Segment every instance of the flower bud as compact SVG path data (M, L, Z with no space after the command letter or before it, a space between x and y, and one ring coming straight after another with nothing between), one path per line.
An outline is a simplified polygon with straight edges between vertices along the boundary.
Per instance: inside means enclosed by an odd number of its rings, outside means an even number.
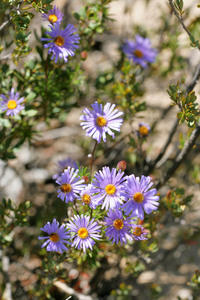
M88 56L87 52L85 50L81 52L81 58L82 60L86 60Z
M124 161L120 161L119 163L118 161L117 167L117 171L121 170L123 172L126 168L126 162Z
M84 179L85 183L88 184L89 183L89 179L87 175L83 176L82 179Z

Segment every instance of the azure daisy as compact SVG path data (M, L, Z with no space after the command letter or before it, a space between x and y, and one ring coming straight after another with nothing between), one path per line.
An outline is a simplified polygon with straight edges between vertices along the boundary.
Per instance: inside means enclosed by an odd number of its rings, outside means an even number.
M96 140L99 144L100 143L102 138L105 143L106 141L106 133L110 135L111 135L113 139L115 136L112 130L114 130L118 132L120 132L120 128L123 122L123 118L118 118L124 113L117 110L119 109L114 109L116 105L115 104L107 103L104 107L96 101L95 103L91 105L93 109L94 110L90 110L86 107L83 111L83 115L81 115L80 120L82 121L81 124L82 128L87 131L86 132L86 136L89 136Z
M123 209L128 216L131 212L132 216L136 216L143 220L144 218L144 214L143 210L148 214L150 214L153 210L157 210L159 198L160 197L156 195L158 190L154 189L156 188L150 189L153 184L151 181L151 177L147 177L143 175L141 177L141 181L139 177L135 177L132 173L132 175L128 176L125 183L124 184L124 188L122 194L127 202L123 205Z
M61 22L64 15L65 14L62 14L58 7L54 6L53 9L50 10L47 14L43 14L42 16L44 19L45 20L46 20L52 23L52 24L57 22L59 23Z
M90 222L90 217L81 215L81 216L77 215L72 218L71 219L67 225L67 226L70 230L70 231L73 235L74 240L71 246L79 249L83 249L84 253L89 247L92 251L92 247L94 246L95 242L94 240L100 240L101 236L100 233L99 235L101 226L99 226L97 222L93 218Z
M95 190L94 186L91 184L88 185L82 190L80 194L83 205L88 205L91 209L95 209L100 203L97 203L99 202L95 200L95 195L94 197Z
M157 53L157 51L156 50L152 48L150 40L148 38L144 38L137 34L135 38L135 41L128 41L128 39L124 45L123 45L122 49L123 51L129 59L145 68L147 67L147 63L151 63L155 61Z
M147 240L146 234L147 236L147 230L145 230L145 228L141 225L132 224L133 232L133 236L135 240Z
M122 246L124 244L122 243L127 243L127 240L131 241L132 239L130 231L132 225L130 224L131 220L131 218L128 218L124 219L124 218L121 211L119 210L119 206L118 208L113 211L114 210L109 210L107 217L105 217L104 221L107 223L105 224L107 227L105 231L106 236L110 239L108 240L112 240L112 243L118 243L120 240Z
M57 173L52 176L53 179L57 179L64 171L66 169L69 167L76 169L78 169L78 166L76 162L69 157L69 158L61 160L57 162L58 168Z
M77 47L78 49L78 44L80 38L78 34L73 34L76 30L72 24L68 24L64 30L60 29L60 24L55 22L55 26L54 26L50 24L49 26L51 30L50 32L46 32L46 34L50 34L51 38L41 38L41 41L49 41L48 43L44 45L44 48L49 48L48 53L51 54L52 52L51 60L55 59L55 62L59 61L57 60L63 58L66 63L68 60L68 56L74 56L74 52Z
M109 208L113 208L117 205L122 203L122 200L120 199L121 195L121 191L123 187L124 178L123 177L124 173L120 171L118 173L115 167L111 171L109 167L103 167L102 171L96 172L94 176L94 180L92 184L95 186L95 192L98 193L95 197L95 200L99 202L99 203L103 201L102 208L103 209L104 207L107 211Z
M138 128L137 133L138 137L143 137L143 138L147 136L151 130L151 127L147 124L145 124L141 122L140 124L139 122L139 130Z
M56 181L56 183L60 185L60 186L57 192L58 192L58 198L59 198L67 203L69 202L73 202L75 198L79 197L79 195L81 191L84 187L83 183L84 181L84 179L80 179L80 176L78 176L79 169L76 170L73 168L68 167Z
M65 227L65 225L61 225L59 228L59 222L54 219L52 223L48 222L47 223L41 230L47 233L49 235L45 237L37 237L41 240L42 239L47 239L43 244L41 247L43 248L43 247L47 246L46 250L49 251L58 252L62 253L64 251L62 250L67 251L68 249L64 244L64 243L68 244L72 244L69 241L70 237L71 239L70 235Z
M0 101L0 107L2 111L6 111L6 115L9 116L9 115L14 116L18 114L21 110L25 108L26 107L22 104L20 103L24 102L24 98L23 97L19 98L19 94L18 92L14 93L14 88L12 88L10 93L8 94L8 98L6 98L6 96L2 94L0 94L0 98L4 99L2 100L4 101Z

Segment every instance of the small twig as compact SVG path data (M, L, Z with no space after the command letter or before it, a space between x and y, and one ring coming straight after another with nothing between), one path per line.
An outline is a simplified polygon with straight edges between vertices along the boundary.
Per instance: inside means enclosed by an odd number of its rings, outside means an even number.
M9 20L5 21L0 27L0 31L4 29L4 27L11 21Z
M174 5L172 0L169 0L169 3L175 15L181 24L184 30L185 30L189 37L191 41L194 40L194 39L191 33L189 32L184 23L183 20L182 16L181 16L178 14L176 9Z
M178 128L179 121L180 120L176 119L172 127L167 140L166 141L164 146L163 147L161 151L157 157L153 162L149 164L148 173L151 173L154 168L156 167L157 163L161 160L165 153L168 147L171 142L173 137L176 132L177 126Z
M188 95L192 90L193 92L193 90L197 83L200 78L200 64L199 64L196 71L193 79L191 83L188 85L187 90L186 88Z
M0 56L0 60L5 60L11 58L12 54L10 53L8 54L1 57Z
M173 165L166 173L160 181L158 182L156 187L159 188L164 185L177 169L187 156L190 151L193 147L196 141L196 140L200 134L200 122L195 129L193 131L189 139L186 143L184 147L175 160Z
M2 249L1 251L0 249L0 256L2 263L2 273L4 277L5 281L5 288L1 299L4 300L12 300L12 287L10 282L9 273L8 275L9 266L10 262L8 256L5 256Z
M57 281L52 284L58 288L58 289L67 294L73 295L77 297L80 300L93 300L93 298L92 297L88 295L84 295L76 291L72 288L68 286L64 283L60 281Z

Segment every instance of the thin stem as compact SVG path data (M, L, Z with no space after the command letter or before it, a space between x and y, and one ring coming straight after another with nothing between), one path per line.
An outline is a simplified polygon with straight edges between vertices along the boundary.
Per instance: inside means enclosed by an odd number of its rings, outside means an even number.
M49 72L48 68L49 70L49 65L48 56L47 59L45 63L45 79L46 83L45 88L45 92L43 104L44 110L44 114L45 122L47 117L48 99L48 95L47 97L48 89L48 84L49 74L48 70Z
M75 197L74 203L74 207L73 208L77 214L79 214L78 209L76 203L76 199Z
M178 128L179 121L180 120L176 119L172 127L167 140L161 151L154 161L151 163L148 169L148 173L151 173L154 168L155 168L157 163L161 160L165 153L168 147L171 142L173 137L176 132L177 126Z
M187 93L189 94L192 90L193 92L193 90L197 83L200 78L200 63L197 68L193 79L191 83L189 84L187 88Z
M94 147L91 155L90 162L90 182L92 180L93 166L94 159L94 155L97 145L97 141L95 141Z
M140 164L140 174L143 174L144 166L144 159L142 147L142 138L139 137L138 140L138 150L137 148L138 152L138 155L140 159L139 166Z

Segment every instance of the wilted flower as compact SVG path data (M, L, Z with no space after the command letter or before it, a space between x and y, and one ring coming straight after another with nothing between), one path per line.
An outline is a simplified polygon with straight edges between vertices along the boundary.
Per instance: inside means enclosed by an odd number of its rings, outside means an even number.
M4 99L2 100L4 101L0 101L0 107L2 111L6 111L6 115L10 115L13 116L18 114L21 110L25 108L26 107L22 104L19 103L21 103L25 100L24 99L22 96L19 100L19 94L18 92L14 93L14 88L12 88L8 95L9 96L7 99L5 95L1 94L0 93L0 98Z
M68 60L68 56L74 56L74 52L77 47L78 49L78 44L80 38L78 34L73 33L77 31L76 30L72 24L68 24L64 30L60 29L60 25L59 23L55 23L55 28L53 25L49 25L49 26L51 30L50 32L46 32L46 34L50 34L51 38L41 38L41 41L48 41L50 42L46 44L45 43L44 48L49 48L48 53L51 54L52 52L51 60L55 59L55 62L59 61L57 60L63 58L66 63Z
M147 240L146 234L147 236L147 230L145 230L145 228L141 225L132 224L133 232L133 236L135 240Z
M132 175L128 176L126 181L124 184L124 188L122 194L127 202L123 205L123 209L128 216L131 213L132 216L136 216L143 220L144 218L144 214L143 210L148 214L150 214L153 210L157 210L159 198L160 197L156 195L158 190L154 189L156 188L150 189L153 184L151 181L151 177L141 176L141 181L139 177L135 177L132 173Z
M47 246L46 250L49 251L58 252L62 253L64 251L62 250L67 251L68 249L64 244L64 243L69 244L71 244L69 240L71 238L69 233L65 227L65 225L61 225L59 228L59 222L54 219L52 223L48 222L47 223L41 230L47 233L49 235L45 237L37 237L41 240L42 239L47 239L43 244L41 247L43 248L43 247Z
M52 24L57 22L59 23L61 22L64 15L65 14L62 14L58 7L54 6L53 9L50 10L47 14L43 14L42 16L44 19L45 20L46 20L52 23Z
M102 210L104 207L107 211L109 208L113 208L117 205L122 203L122 200L120 199L121 195L121 190L123 187L122 183L124 182L124 178L123 177L124 173L120 171L118 173L115 167L111 171L109 167L103 167L102 171L97 172L95 173L93 183L92 183L95 187L95 192L98 193L95 197L96 201L100 203L104 202L103 203L102 206Z
M107 216L104 220L107 223L104 225L108 226L105 230L105 235L110 239L108 240L112 240L112 243L117 243L120 241L122 246L123 243L127 243L127 240L131 241L132 239L130 231L132 225L131 224L131 218L124 218L121 211L120 212L119 207L118 207L114 210L112 210L110 209Z
M100 240L101 236L100 233L99 235L101 226L99 226L97 222L93 218L90 222L90 217L81 215L81 216L77 215L72 218L71 219L67 225L67 226L70 230L70 231L73 235L74 240L71 246L79 249L83 249L84 253L89 247L92 251L92 247L94 246L95 242L94 240Z
M147 63L151 63L155 61L157 53L157 51L156 50L152 48L150 40L148 38L144 38L137 34L135 38L135 41L128 41L128 39L124 45L123 45L122 49L129 59L145 68L147 67Z
M60 185L60 186L57 192L58 192L58 198L59 198L67 203L70 201L71 202L73 202L79 195L84 186L82 183L85 182L78 175L79 170L76 170L73 168L68 167L62 174L60 178L56 180L56 183Z
M139 129L137 131L137 135L140 137L146 137L149 133L151 131L151 127L147 124L145 124L141 122L139 125Z
M82 129L86 130L86 135L91 137L96 140L99 144L100 143L102 138L105 143L106 141L106 133L110 135L114 138L115 136L112 130L114 130L120 132L120 128L123 122L123 118L118 118L124 113L117 110L119 109L113 109L115 108L115 104L107 103L103 108L102 104L98 104L98 102L95 102L95 103L91 105L93 109L94 110L90 110L86 107L83 111L83 115L81 115L80 120L84 122L81 122Z

